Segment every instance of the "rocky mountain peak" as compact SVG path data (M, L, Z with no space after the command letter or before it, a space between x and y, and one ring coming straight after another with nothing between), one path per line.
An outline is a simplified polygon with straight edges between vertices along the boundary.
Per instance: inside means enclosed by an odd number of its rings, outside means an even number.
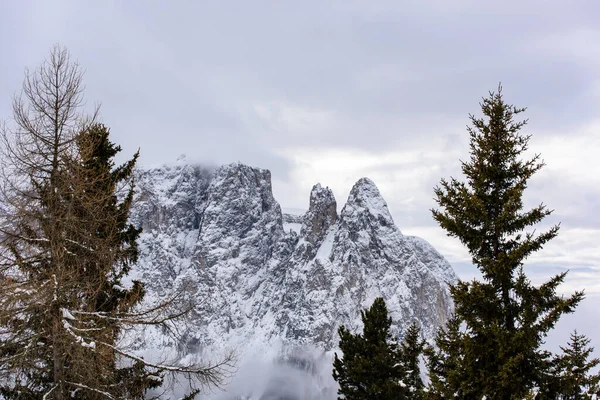
M337 329L342 324L355 332L361 328L360 310L370 306L376 297L384 297L393 320L393 333L398 334L415 319L420 323L425 337L431 339L437 327L445 323L453 308L447 284L457 281L450 264L425 240L403 235L395 225L385 202L375 184L368 178L361 179L354 185L340 214L336 215L336 201L331 190L318 184L311 189L309 210L302 216L286 214L285 223L280 206L273 196L270 171L237 163L215 168L204 168L179 162L174 165L138 171L138 186L131 217L133 223L144 228L139 241L140 257L132 278L147 282L148 299L160 299L171 291L184 290L198 302L181 328L187 342L182 345L164 339L160 332L144 335L144 342L135 345L143 349L171 347L173 353L181 356L206 349L239 349L255 355L263 354L277 345L282 350L277 357L287 358L293 348L314 349L320 354L337 349ZM325 375L331 376L329 364Z
M330 227L337 221L337 204L332 191L327 187L323 188L320 184L315 184L312 189L310 196L309 208L304 216L300 234L301 237L314 246L318 246L322 242Z
M270 171L235 163L218 168L207 190L206 201L202 210L196 255L201 266L211 267L219 263L224 264L240 263L245 268L256 270L265 265L283 234L283 229L281 208L273 197Z
M373 181L367 178L362 178L352 187L348 199L341 212L339 222L339 227L336 233L334 243L349 257L359 257L363 258L365 254L369 254L376 259L382 257L384 252L389 252L402 247L402 235L399 229L395 225L386 203Z
M355 229L360 230L365 228L369 225L380 225L386 227L395 227L394 222L388 209L387 205L375 183L370 178L362 178L356 182L351 190L347 201L341 213L341 218L348 223L352 221L362 224Z

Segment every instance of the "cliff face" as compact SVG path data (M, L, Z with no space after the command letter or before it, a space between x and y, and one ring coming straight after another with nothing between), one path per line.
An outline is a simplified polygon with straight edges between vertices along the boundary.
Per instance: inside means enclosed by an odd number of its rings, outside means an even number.
M377 296L384 296L394 322L394 330L399 334L413 320L420 321L425 336L431 338L436 327L444 323L452 308L447 283L455 281L456 277L449 263L424 240L403 235L395 225L384 200L373 182L366 177L356 182L339 216L333 192L316 184L311 191L308 211L302 216L284 215L272 194L270 171L233 163L213 170L181 164L141 171L138 176L138 191L132 217L134 223L144 228L140 242L141 255L137 273L147 284L150 297L157 297L181 286L192 292L197 304L187 320L186 336L194 346L269 346L274 340L293 347L307 345L327 351L337 347L337 327L341 324L360 330L360 310L369 306Z

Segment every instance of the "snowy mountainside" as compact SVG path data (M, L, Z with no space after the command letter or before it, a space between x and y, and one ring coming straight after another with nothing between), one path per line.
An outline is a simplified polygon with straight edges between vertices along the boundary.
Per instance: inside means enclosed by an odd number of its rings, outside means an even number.
M133 223L144 228L139 241L140 256L135 275L146 283L150 298L155 298L184 285L195 294L197 305L186 321L189 350L234 348L256 353L277 347L289 355L298 348L309 348L324 352L335 350L338 341L337 330L340 324L357 330L361 327L360 310L370 306L376 297L384 296L394 324L394 332L400 335L410 322L419 320L426 338L432 338L435 329L446 321L452 308L447 284L455 281L456 277L449 263L425 240L403 235L396 226L378 189L371 180L364 178L356 182L340 214L332 191L317 184L310 193L308 210L302 215L283 213L272 193L270 171L237 163L211 169L180 163L174 165L138 171L137 192L131 219ZM145 343L148 348L157 344Z

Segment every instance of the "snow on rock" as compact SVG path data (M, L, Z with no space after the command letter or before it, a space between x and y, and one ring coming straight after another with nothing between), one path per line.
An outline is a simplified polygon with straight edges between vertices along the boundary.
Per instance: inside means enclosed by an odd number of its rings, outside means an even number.
M319 183L312 187L310 196L309 209L303 218L300 234L305 240L315 246L318 246L325 236L330 228L335 222L337 218L337 205L332 191L328 188L323 188Z
M284 212L282 216L283 216L283 221L284 231L288 232L292 231L299 235L301 231L304 213L301 215L297 215L289 213Z
M395 225L384 200L373 182L365 177L355 184L339 216L332 191L317 184L311 190L309 210L302 216L283 214L272 194L270 171L235 163L215 169L202 168L180 163L139 172L136 200L132 213L132 222L144 228L140 241L140 258L135 277L146 282L149 299L156 299L170 291L185 288L198 302L184 325L187 344L176 346L180 352L198 352L205 348L236 349L245 353L259 354L277 346L285 358L304 346L329 355L337 346L337 329L341 323L353 331L361 328L360 311L380 295L384 298L393 319L393 331L399 335L415 319L421 324L425 337L431 339L435 329L448 319L452 306L447 284L455 281L456 277L449 263L427 242L419 238L404 236ZM139 347L149 347L170 343L153 335Z
M355 310L370 306L376 297L383 296L393 321L397 321L396 332L400 334L409 323L415 320L421 324L425 337L432 338L436 328L445 322L452 308L448 285L457 279L449 263L426 242L416 238L409 238L403 235L394 223L386 203L374 183L369 178L362 178L355 184L341 213L338 227L334 240L332 256L330 260L337 276L343 276L344 280L338 288L339 293L339 303L343 303L342 299L346 300L351 310L353 304ZM358 319L360 314L356 311L353 318Z

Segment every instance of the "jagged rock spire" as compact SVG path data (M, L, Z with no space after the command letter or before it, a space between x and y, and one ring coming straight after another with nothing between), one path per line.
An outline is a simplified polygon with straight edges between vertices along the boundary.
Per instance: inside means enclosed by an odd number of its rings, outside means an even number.
M341 212L341 224L348 224L349 231L371 231L379 227L388 227L399 232L388 209L387 205L375 183L370 178L361 178L354 185L349 195L348 199Z
M330 227L337 221L337 204L332 191L327 187L323 188L318 182L311 190L309 208L303 219L300 235L308 242L317 247L322 242Z

